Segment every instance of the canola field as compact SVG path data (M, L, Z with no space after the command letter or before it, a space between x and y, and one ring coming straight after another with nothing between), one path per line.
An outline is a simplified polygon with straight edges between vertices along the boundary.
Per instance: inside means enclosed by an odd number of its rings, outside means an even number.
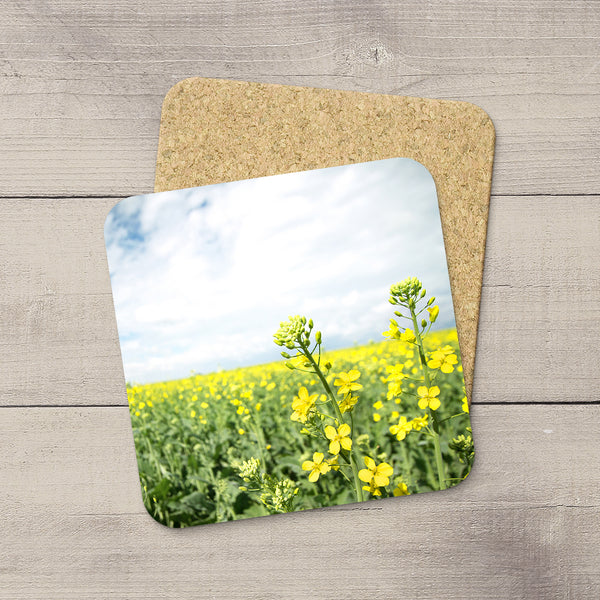
M283 349L281 362L127 388L144 503L152 516L169 527L181 527L430 491L453 486L467 476L474 456L456 330L430 331L437 314L431 300L427 306L429 322L405 330L392 319L387 341L330 352L323 350L320 332L313 332L312 322L298 316L283 324L275 340Z

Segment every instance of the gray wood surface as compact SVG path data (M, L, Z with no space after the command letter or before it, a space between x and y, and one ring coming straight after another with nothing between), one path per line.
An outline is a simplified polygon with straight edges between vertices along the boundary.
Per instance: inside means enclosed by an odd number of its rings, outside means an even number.
M6 195L27 196L132 195L152 190L161 101L171 85L188 76L204 76L463 100L483 106L497 128L497 156L492 191L503 194L544 193L583 194L596 192L600 116L598 110L600 12L596 1L512 0L457 2L376 0L338 0L334 2L283 0L193 2L176 0L82 2L78 0L3 0L0 30L3 59L2 132L0 187Z
M464 2L272 0L148 1L4 0L0 7L0 571L0 598L252 598L595 599L600 597L599 389L600 243L600 3L593 1L509 0ZM120 197L152 191L162 97L175 82L189 76L204 76L472 101L488 112L497 128L497 143L472 409L477 458L473 472L463 484L447 492L171 532L148 517L141 501L102 235L104 217Z
M0 422L0 474L4 485L0 585L4 597L63 599L122 597L141 598L378 598L444 598L460 600L490 598L597 598L600 591L597 551L600 505L596 492L600 483L600 406L488 406L474 406L472 415L477 447L477 462L466 481L451 490L415 496L176 531L157 524L145 511L140 496L128 410L124 407L38 408L4 408Z

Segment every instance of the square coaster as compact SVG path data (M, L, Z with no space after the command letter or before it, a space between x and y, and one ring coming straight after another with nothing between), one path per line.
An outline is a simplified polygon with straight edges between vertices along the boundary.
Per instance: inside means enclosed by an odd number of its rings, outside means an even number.
M473 445L436 186L427 168L412 159L395 158L133 197L116 204L105 222L105 238L144 503L152 516L164 525L180 527L419 493L452 487L468 475L473 458Z
M469 399L472 385L495 137L493 124L485 112L473 104L463 102L204 78L190 78L177 83L168 93L163 103L157 161L155 192L398 157L412 158L427 167L436 183L467 391Z

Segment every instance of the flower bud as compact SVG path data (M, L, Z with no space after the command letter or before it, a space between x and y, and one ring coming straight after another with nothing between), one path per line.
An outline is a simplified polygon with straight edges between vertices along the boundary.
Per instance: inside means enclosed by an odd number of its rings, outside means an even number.
M308 325L310 329L312 329L314 325L313 322L312 318L308 321Z
M317 331L315 335L316 342L319 344L321 344L322 339L322 335L320 331Z
M421 327L424 328L427 326L427 321L426 319L422 319L421 323Z
M281 356L286 359L290 359L291 357L291 355L286 352L281 352Z

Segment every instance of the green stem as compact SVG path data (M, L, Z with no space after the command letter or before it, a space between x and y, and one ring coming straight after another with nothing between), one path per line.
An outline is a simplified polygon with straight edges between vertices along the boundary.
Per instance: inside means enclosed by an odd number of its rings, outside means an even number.
M257 446L259 454L261 464L262 468L262 472L266 473L267 469L266 458L264 453L264 449L265 444L264 437L262 434L262 428L255 420L255 415L252 415L250 420L251 428L253 429L255 436L257 440Z
M334 394L319 366L312 355L304 344L300 343L303 353L308 359L326 391L330 401L330 404L340 424L345 422ZM350 453L350 463L352 468L354 481L355 493L357 501L360 502L364 501L363 494L362 485L358 475L358 454L353 443L352 449ZM353 428L351 431L352 439L354 435Z
M356 458L353 451L350 455L352 469L354 482L355 492L358 503L363 501L362 487L362 483L359 478L358 473L359 472L357 463L356 462Z
M428 410L432 423L432 427L434 447L434 452L438 476L439 490L446 489L445 472L440 442L439 427L439 423L435 411ZM414 306L409 306L413 323L415 336L416 337L420 360L424 377L424 382L428 389L431 385L431 380L426 361L424 346L417 321Z
M405 440L400 443L403 466L403 476L408 477L412 470L409 460Z

